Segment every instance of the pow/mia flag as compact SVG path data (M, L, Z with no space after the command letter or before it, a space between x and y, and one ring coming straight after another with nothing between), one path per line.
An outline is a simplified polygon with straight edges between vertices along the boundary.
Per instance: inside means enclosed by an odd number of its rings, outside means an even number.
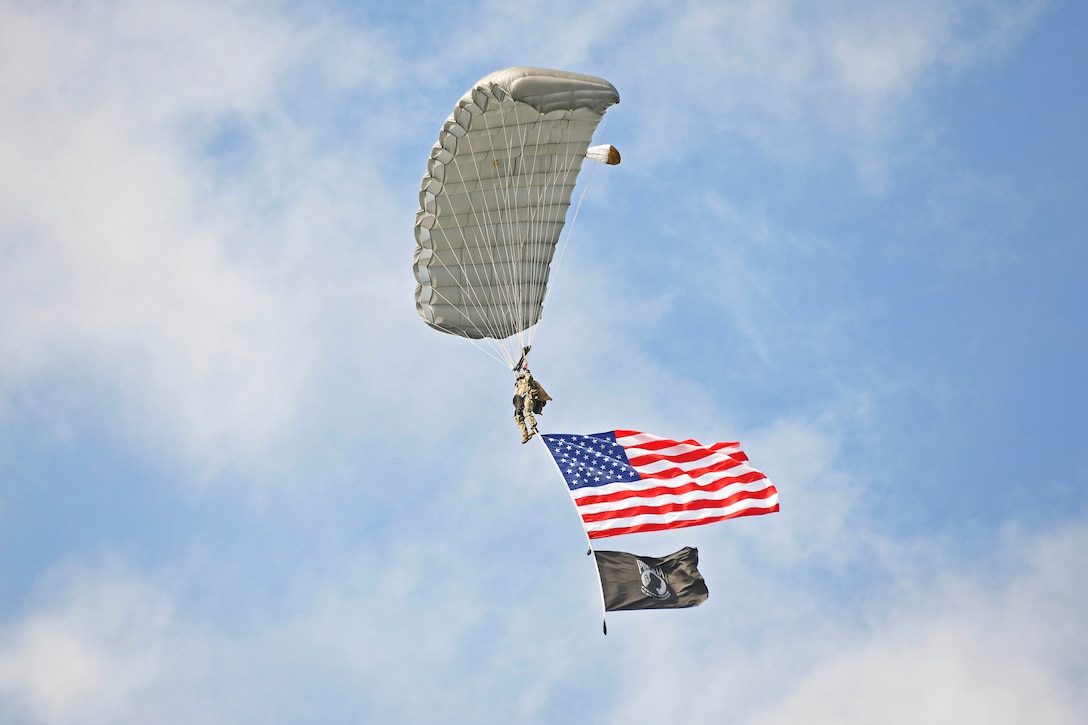
M694 607L708 599L708 589L698 569L698 549L690 547L686 548L662 558L645 557L618 551L594 551L601 582L606 611Z

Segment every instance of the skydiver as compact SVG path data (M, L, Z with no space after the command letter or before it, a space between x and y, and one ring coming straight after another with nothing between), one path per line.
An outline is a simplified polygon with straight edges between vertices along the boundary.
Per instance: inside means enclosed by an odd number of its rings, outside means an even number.
M523 437L522 444L528 442L534 434L538 433L537 423L533 413L541 413L547 401L552 399L526 368L517 373L515 381L515 392L513 397L514 417L517 425ZM526 420L529 424L527 429Z

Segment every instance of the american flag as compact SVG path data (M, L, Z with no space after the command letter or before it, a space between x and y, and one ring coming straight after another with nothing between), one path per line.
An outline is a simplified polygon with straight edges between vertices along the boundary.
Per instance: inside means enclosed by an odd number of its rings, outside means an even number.
M590 435L568 434L542 434L543 438L567 484L590 539L633 533L688 527L742 516L771 513L779 510L777 490L764 474L748 465L746 456L738 443L719 442L706 447L693 440L676 441L632 430L617 430Z

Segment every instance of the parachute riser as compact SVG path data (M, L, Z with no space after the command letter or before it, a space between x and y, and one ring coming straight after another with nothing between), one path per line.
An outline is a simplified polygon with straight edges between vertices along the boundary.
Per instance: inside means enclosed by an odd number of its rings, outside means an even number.
M528 355L531 349L531 346L524 346L522 352L522 353L518 361L512 369L515 374L518 374L522 372L528 372L529 369L527 361Z

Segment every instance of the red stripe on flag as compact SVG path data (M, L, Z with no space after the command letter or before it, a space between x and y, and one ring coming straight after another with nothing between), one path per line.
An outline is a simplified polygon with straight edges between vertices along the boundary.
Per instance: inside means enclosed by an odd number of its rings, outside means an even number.
M666 479L677 478L682 476L694 478L713 473L725 472L744 464L733 459L729 459L700 468L685 469L677 467L665 469L654 472L649 472L635 468L641 479Z
M688 451L683 453L662 455L664 454L649 453L632 457L628 451L628 460L631 465L636 467L649 464L660 461L684 463L700 460L716 454L704 449Z
M580 495L574 494L576 505L580 506L619 501L632 497L645 498L674 494L682 494L697 491L712 492L719 491L731 485L756 482L765 479L765 475L758 471L751 471L739 476L733 477L726 477L704 484L693 482L676 486L657 486L645 489L627 489L605 494L594 494Z
M634 448L648 450L656 450L684 445L706 450L706 447L691 439L683 441L675 441L667 439L655 439L626 445L621 440L617 440L625 449Z
M594 539L633 533L647 532L683 528L711 523L739 517L771 513L780 511L777 502L774 506L767 508L750 508L722 516L663 523L649 523L626 527L587 532L589 538Z
M626 449L636 449L657 450L681 445L685 445L716 452L728 448L734 448L742 455L739 442L719 442L706 446L693 439L679 441L651 436L652 440L643 441L626 444L623 439L651 435L636 431L617 430L613 431L618 443Z
M702 510L707 509L723 509L744 500L765 500L777 495L777 491L772 487L756 491L741 491L722 499L698 499L687 502L678 502L655 505L642 505L625 508L582 514L583 521L587 523L615 519L631 518L641 515L657 515L677 512Z

